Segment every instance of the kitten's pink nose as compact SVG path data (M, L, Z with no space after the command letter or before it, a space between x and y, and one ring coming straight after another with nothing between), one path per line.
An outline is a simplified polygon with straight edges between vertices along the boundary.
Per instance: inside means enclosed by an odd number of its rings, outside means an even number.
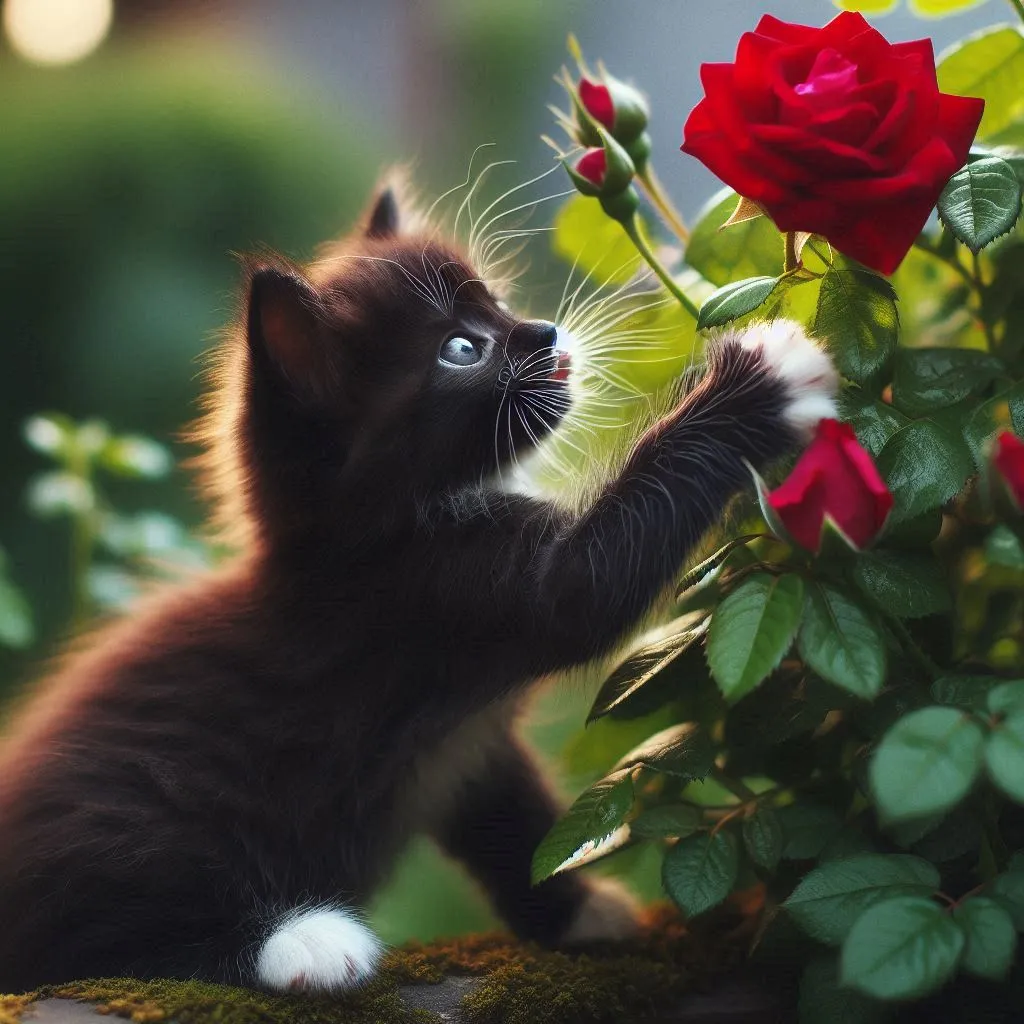
M559 350L555 350L554 354L555 360L555 367L551 375L552 379L561 381L568 379L571 367L571 358L568 352Z

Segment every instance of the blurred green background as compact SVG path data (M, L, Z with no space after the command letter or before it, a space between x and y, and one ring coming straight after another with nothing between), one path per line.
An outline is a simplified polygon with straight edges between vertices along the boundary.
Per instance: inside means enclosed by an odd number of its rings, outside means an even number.
M662 176L686 215L692 215L716 186L708 174L677 152L682 120L699 97L699 61L730 58L740 33L754 24L764 7L748 0L648 0L644 3L537 0L291 0L114 0L4 0L0 79L0 539L10 573L34 610L34 639L19 652L0 645L0 701L38 675L68 629L74 600L72 538L66 519L33 515L25 498L30 481L48 464L25 440L23 425L32 414L54 409L79 420L98 416L116 430L148 435L171 447L177 462L191 454L176 434L197 413L202 358L234 311L238 253L267 245L300 260L351 222L383 165L413 160L417 181L428 199L463 179L475 146L494 141L493 158L518 160L504 175L505 187L548 167L552 157L538 136L553 129L544 104L561 100L551 78L565 59L566 32L576 31L587 53L644 87L653 97L652 133ZM380 931L391 942L482 927L494 921L468 881L425 843L416 843L374 912ZM601 724L581 734L588 689L579 683L542 694L527 726L568 794L607 768L608 750L649 735L653 723ZM184 471L144 482L110 479L106 497L125 512L158 509L192 528L203 518ZM527 305L551 316L560 289L540 235L522 285ZM777 0L771 12L788 20L822 23L835 11L826 0ZM939 46L1003 15L983 8L932 26ZM650 898L659 892L652 865L624 854L609 861ZM892 39L921 35L923 24L898 11L881 26ZM536 224L554 212L542 206Z

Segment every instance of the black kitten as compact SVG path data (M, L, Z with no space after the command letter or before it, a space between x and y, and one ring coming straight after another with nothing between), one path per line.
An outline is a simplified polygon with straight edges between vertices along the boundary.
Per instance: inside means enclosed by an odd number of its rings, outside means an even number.
M530 887L530 856L558 814L556 804L512 732L513 704L532 680L605 655L628 636L747 477L746 460L758 467L792 449L830 406L836 375L795 324L779 322L718 339L702 382L639 441L618 478L581 515L486 484L570 408L570 384L555 325L518 319L496 300L455 246L400 231L395 196L386 191L360 231L305 273L276 260L251 265L243 324L225 343L207 434L212 471L249 532L242 557L197 583L167 593L132 618L96 634L18 716L0 758L0 992L88 976L179 976L288 989L342 990L372 972L382 947L357 916L412 832L425 829L484 883L503 917L520 935L551 941L622 934L634 921L625 895L570 874Z

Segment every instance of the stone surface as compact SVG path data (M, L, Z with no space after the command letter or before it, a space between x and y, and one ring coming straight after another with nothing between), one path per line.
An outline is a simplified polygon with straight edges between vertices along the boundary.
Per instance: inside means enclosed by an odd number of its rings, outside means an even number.
M461 1024L463 1017L459 1010L460 1002L465 995L481 985L484 979L473 977L450 977L438 984L423 984L400 986L399 992L407 1007L411 1009L424 1009L437 1014L448 1024Z
M97 1020L103 1020L96 1013L94 1005L59 999L46 999L35 1002L26 1010L22 1019L25 1024L97 1024Z

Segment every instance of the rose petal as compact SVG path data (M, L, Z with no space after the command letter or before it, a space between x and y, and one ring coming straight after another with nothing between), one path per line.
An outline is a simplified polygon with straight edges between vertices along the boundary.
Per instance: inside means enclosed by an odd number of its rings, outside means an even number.
M993 462L1013 494L1018 505L1024 508L1024 442L1008 430L1004 430L998 435L993 454Z
M841 175L848 176L887 173L889 165L882 159L855 147L787 125L756 125L749 128L750 137L775 154L781 152L794 161L799 161L806 177L813 180L824 175Z

